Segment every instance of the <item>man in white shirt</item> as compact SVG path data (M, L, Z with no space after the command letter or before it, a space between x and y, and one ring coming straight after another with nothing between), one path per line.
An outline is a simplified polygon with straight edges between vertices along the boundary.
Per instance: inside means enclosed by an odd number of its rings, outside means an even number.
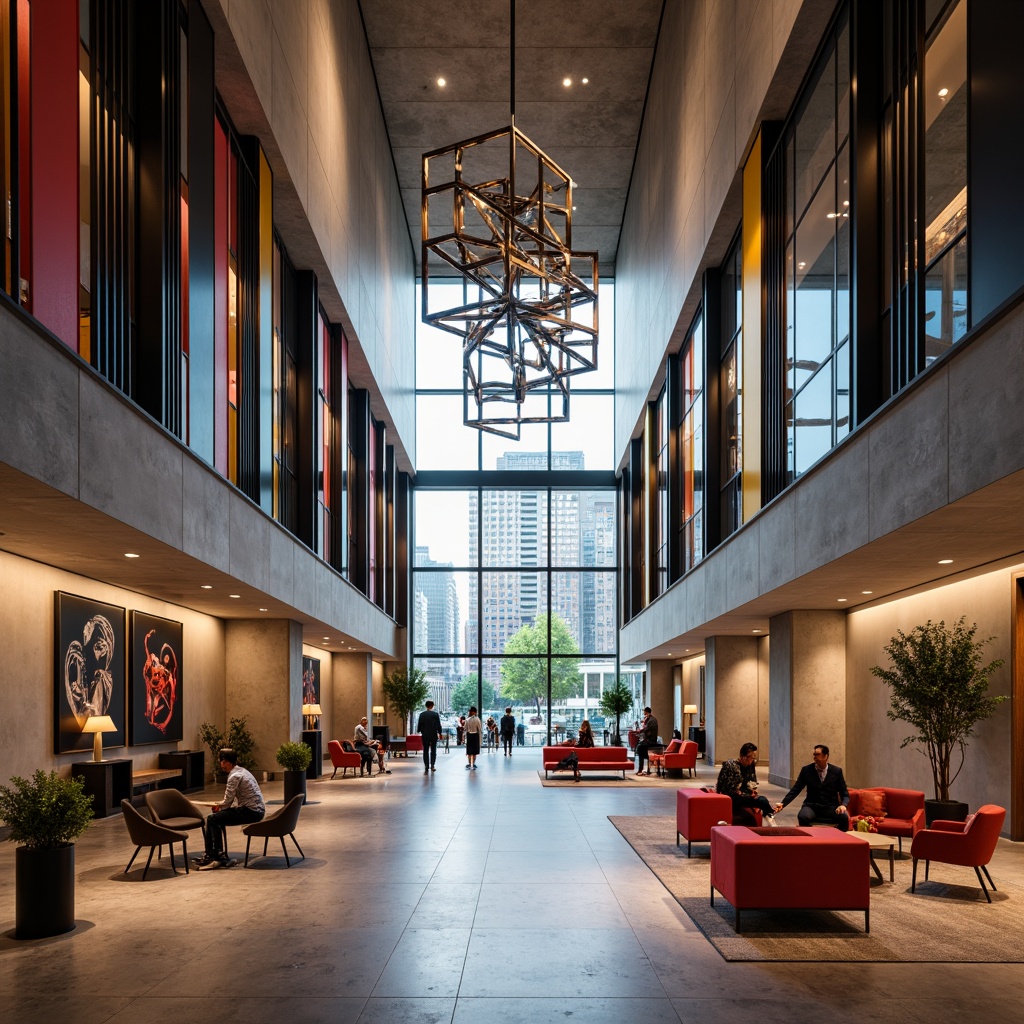
M219 805L215 805L206 819L206 852L204 857L193 859L200 870L210 870L222 867L233 867L236 862L229 859L225 852L225 828L229 825L242 825L261 821L265 814L265 805L259 785L253 775L246 769L237 764L237 753L231 749L221 749L220 754L220 770L228 773L224 797Z

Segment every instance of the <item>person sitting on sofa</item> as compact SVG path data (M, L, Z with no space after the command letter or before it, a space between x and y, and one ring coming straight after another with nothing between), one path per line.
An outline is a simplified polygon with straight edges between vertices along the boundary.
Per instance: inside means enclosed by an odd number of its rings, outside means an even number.
M581 748L591 748L595 746L592 730L589 720L585 719L581 721L578 736L575 742L575 746Z
M747 810L755 808L761 810L764 823L770 827L775 825L774 810L767 798L757 795L758 783L756 774L757 746L750 741L741 746L739 758L725 761L721 767L716 785L716 792L729 796L733 804L734 818L742 818Z
M819 743L813 749L813 763L805 766L801 770L795 784L775 809L777 813L791 802L803 789L807 791L804 802L798 813L798 823L805 827L817 823L834 824L841 832L849 830L849 815L847 809L850 797L842 769L829 763L829 747Z

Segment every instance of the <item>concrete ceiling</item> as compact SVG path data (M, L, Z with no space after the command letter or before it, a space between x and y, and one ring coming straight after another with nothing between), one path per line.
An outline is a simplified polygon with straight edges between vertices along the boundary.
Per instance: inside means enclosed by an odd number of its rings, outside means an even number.
M572 243L574 250L597 250L602 274L612 274L662 8L664 0L516 0L516 125L575 180ZM421 246L421 154L508 125L510 110L510 0L359 0L417 261Z

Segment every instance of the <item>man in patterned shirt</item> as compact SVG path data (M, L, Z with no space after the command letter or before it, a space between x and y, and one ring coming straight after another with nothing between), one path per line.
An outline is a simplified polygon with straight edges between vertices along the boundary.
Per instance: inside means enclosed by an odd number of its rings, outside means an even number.
M764 825L775 826L774 811L768 799L757 795L758 784L756 775L757 749L755 744L748 742L741 747L739 758L727 760L721 767L716 786L716 792L730 796L733 804L734 815L744 809L756 808L762 811Z
M236 862L229 859L225 852L225 827L229 825L244 825L262 820L265 814L265 805L260 788L253 775L246 769L237 764L237 753L232 749L221 749L220 754L220 769L228 774L224 798L220 804L213 807L213 812L206 818L206 856L194 860L201 871L234 866Z

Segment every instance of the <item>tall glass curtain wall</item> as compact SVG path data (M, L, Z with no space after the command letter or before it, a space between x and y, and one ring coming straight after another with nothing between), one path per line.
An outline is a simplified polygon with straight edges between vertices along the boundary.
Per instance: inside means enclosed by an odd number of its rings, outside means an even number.
M534 738L575 730L584 716L603 724L596 706L603 686L617 677L617 497L613 472L613 286L602 280L599 370L573 379L569 422L525 424L519 443L463 425L463 375L460 344L452 336L420 323L417 330L417 473L414 500L413 596L411 613L414 665L426 672L434 698L443 713L465 713L470 703L493 715L512 705ZM449 287L451 306L461 301L462 285L431 281L432 303Z
M757 511L743 509L744 387L761 387L761 505L771 500L834 449L853 430L964 337L972 323L969 288L968 125L972 102L968 87L969 13L978 0L898 0L892 4L848 3L839 8L786 123L764 126L761 178L763 334L752 338L744 334L742 228L719 266L705 274L702 305L679 352L666 360L670 437L666 457L661 402L653 403L644 444L634 447L622 491L634 498L621 509L625 567L647 579L623 605L626 620L661 591L665 564L669 587ZM765 381L743 381L744 347L761 346ZM639 550L654 573L636 563ZM668 489L668 512L659 496Z
M5 243L0 249L0 301L25 311L336 570L349 576L349 551L366 550L371 534L381 539L386 564L380 578L394 579L396 550L382 497L395 483L393 447L382 442L378 453L351 443L347 340L320 303L315 273L294 266L273 224L272 173L258 138L238 136L214 88L214 35L200 3L169 0L140 4L90 0L44 3L17 1L0 5L2 173L7 209ZM360 404L360 436L384 438L382 425L374 434L369 401ZM362 580L357 585L385 608L395 590ZM379 461L380 496L367 481Z

